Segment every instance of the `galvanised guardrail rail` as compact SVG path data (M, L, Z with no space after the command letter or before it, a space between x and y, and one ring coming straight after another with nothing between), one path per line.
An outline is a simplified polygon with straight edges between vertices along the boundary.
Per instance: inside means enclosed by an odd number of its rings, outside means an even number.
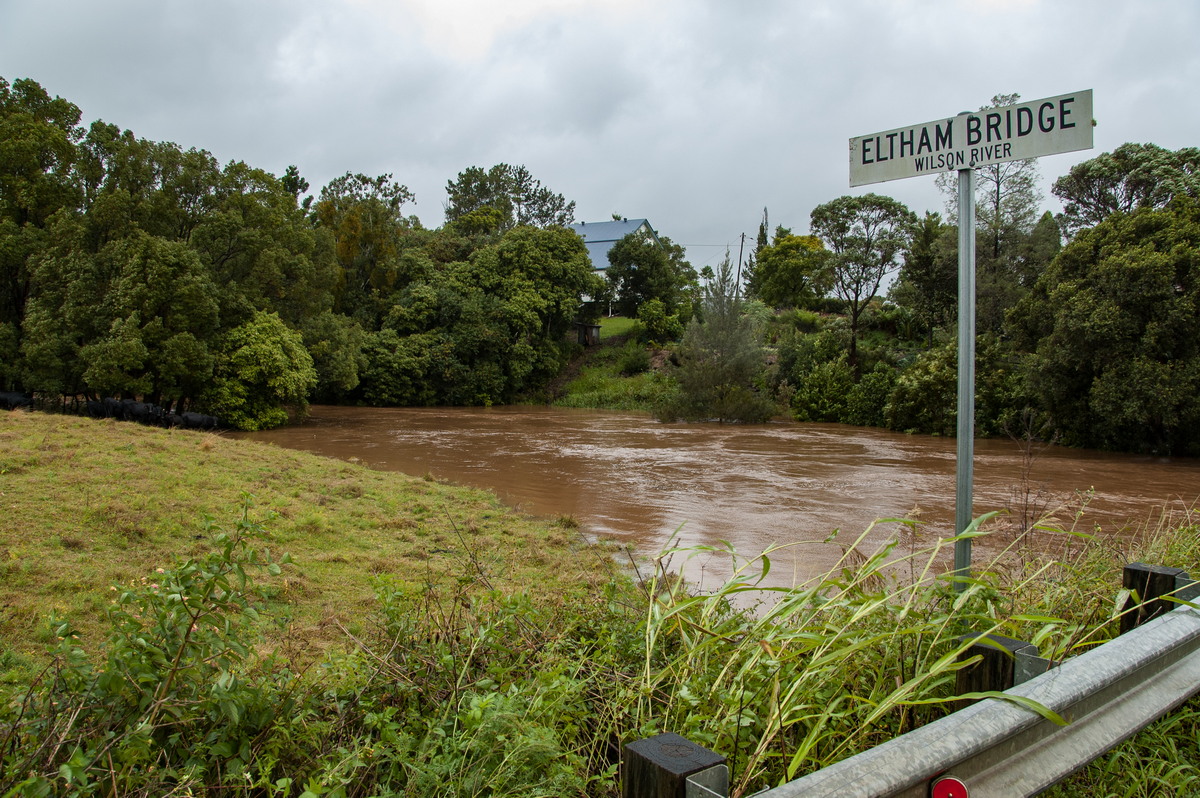
M846 760L774 789L759 794L759 798L813 798L817 796L929 796L934 779L952 776L966 788L953 798L1031 795L1063 779L1200 691L1200 612L1184 606L1008 690L1008 694L1027 697L1058 713L1070 723L1061 727L1031 711L997 698L984 700Z
M1066 777L1200 692L1200 608L1192 603L1200 593L1200 586L1180 570L1135 564L1126 568L1124 583L1137 598L1126 604L1124 635L1056 665L1030 654L1025 644L1005 645L1000 657L1008 657L1017 681L1032 662L1041 673L1003 692L1035 701L1069 721L1063 727L1012 701L988 698L855 756L781 786L756 793L754 798L839 798L864 797L1006 798L1035 794ZM672 738L660 753L651 740L631 744L653 752L658 763L634 762L627 753L625 773L644 773L625 783L624 798L723 798L729 794L724 758L701 748L686 757L687 740L664 734ZM662 763L683 773L661 778L644 774L662 772Z

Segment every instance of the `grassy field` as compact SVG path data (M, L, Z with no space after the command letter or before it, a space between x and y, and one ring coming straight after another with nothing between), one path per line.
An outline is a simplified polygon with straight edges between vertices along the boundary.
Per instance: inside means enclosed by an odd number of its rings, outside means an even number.
M524 517L489 494L223 436L61 416L0 412L0 495L5 519L0 528L0 634L9 666L38 653L49 640L45 619L50 612L70 617L86 638L98 635L114 586L153 580L158 569L212 548L211 536L202 528L205 516L226 528L236 517L243 492L251 494L257 506L253 514L265 522L266 544L275 554L290 553L294 563L273 580L280 606L270 638L290 646L322 650L359 628L374 604L373 582L379 574L414 586L469 577L504 591L526 590L550 602L573 590L587 590L607 578L608 557L593 547L583 546L569 520L557 524Z

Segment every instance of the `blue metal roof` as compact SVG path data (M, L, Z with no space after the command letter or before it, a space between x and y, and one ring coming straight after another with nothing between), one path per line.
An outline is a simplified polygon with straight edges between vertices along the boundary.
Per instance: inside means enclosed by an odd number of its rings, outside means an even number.
M656 241L658 240L656 233L645 218L598 222L579 222L567 226L583 238L594 269L601 272L610 266L607 255L614 244L629 234L637 231L644 227L646 234Z

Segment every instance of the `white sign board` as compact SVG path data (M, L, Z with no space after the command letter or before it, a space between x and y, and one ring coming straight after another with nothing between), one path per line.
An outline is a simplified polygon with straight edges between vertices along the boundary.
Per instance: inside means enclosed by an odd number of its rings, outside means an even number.
M1093 147L1093 114L1091 89L1015 105L980 111L936 121L853 138L849 142L850 168L850 186L856 186L1086 149Z

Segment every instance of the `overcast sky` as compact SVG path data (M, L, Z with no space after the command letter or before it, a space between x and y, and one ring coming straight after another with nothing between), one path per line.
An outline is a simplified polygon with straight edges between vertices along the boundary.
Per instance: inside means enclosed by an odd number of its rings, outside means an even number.
M848 189L848 138L973 111L999 93L1018 93L1026 100L1094 89L1095 150L1041 159L1046 207L1057 210L1048 185L1073 164L1132 140L1174 148L1200 145L1200 2L1192 0L574 0L0 0L0 77L28 77L81 107L85 124L100 118L144 137L209 150L221 161L240 160L278 174L294 163L316 191L344 172L391 173L417 195L413 212L429 227L442 225L446 182L471 165L524 164L543 184L577 202L577 221L646 216L659 232L686 246L695 267L715 263L743 232L753 241L765 205L771 221L805 233L812 208L844 194L874 192L895 196L918 212L943 209L932 176Z

